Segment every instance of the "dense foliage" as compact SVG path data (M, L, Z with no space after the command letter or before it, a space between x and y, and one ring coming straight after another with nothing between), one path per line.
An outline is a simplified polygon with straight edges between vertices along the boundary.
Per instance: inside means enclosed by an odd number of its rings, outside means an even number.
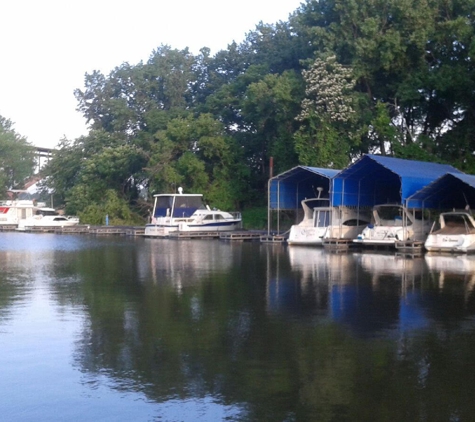
M0 198L4 198L7 190L14 189L22 189L27 178L32 175L35 167L34 149L25 138L20 135L14 130L12 121L0 116Z
M273 173L277 174L299 164L343 168L361 154L369 152L401 157L450 163L464 171L475 173L475 76L472 56L475 52L474 27L475 0L308 0L284 22L257 25L240 44L233 43L212 57L207 47L197 55L163 45L153 51L148 61L132 65L124 63L107 75L97 72L85 75L85 87L75 91L79 109L90 124L90 134L74 141L63 140L45 172L48 187L55 189L56 199L66 204L68 212L94 216L93 208L103 207L104 197L118 201L139 215L145 216L148 211L145 199L151 193L174 191L181 185L187 192L202 192L213 206L238 209L265 204L270 157L274 164ZM120 205L121 217L124 221L128 218Z

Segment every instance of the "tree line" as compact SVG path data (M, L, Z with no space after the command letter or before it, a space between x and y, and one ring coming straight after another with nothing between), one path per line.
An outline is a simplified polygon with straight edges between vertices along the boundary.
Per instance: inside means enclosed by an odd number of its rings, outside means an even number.
M240 43L233 42L213 56L205 46L197 55L162 44L154 50L147 61L136 64L123 63L106 75L96 71L85 75L84 87L75 91L79 110L88 121L89 134L74 140L62 139L53 158L45 168L43 188L55 191L55 202L64 204L68 213L80 215L85 222L99 223L105 213L111 215L116 223L142 221L148 211L147 194L175 191L180 185L188 192L202 192L213 206L230 209L243 209L266 204L270 157L274 157L274 175L300 164L341 169L366 152L420 160L449 163L468 173L475 173L475 79L473 59L475 50L474 25L475 0L306 0L287 20L272 24L259 23Z

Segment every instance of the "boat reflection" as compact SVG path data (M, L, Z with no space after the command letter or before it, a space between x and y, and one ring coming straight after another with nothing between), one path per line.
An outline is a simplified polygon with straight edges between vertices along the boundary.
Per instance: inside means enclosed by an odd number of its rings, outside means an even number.
M139 259L138 271L141 279L146 280L151 279L154 283L171 284L179 291L186 285L194 284L203 277L212 273L228 271L235 259L239 259L240 249L233 244L219 241L199 240L145 239L145 244L140 254Z
M373 335L382 330L398 333L424 329L434 324L438 324L445 317L447 305L444 301L444 294L440 280L436 281L430 275L430 262L437 262L439 266L434 272L444 280L444 266L448 268L460 267L460 273L464 275L467 282L453 286L459 291L469 295L473 288L475 277L475 259L465 256L451 257L454 261L448 262L438 259L433 261L422 256L408 256L396 255L391 252L331 253L322 249L293 247L287 249L290 266L290 272L282 272L282 264L279 265L281 272L268 278L267 294L267 307L269 312L283 312L296 315L309 314L331 321L341 323L357 333L364 335ZM458 316L463 318L474 313L467 309Z
M391 252L382 253L372 252L362 252L355 255L363 271L370 275L373 285L378 286L382 282L388 279L388 277L393 277L400 280L404 283L416 280L421 277L425 270L425 263L422 256L412 256L398 255ZM402 286L405 290L407 286L403 284Z
M458 288L463 289L463 294L467 300L473 291L475 286L475 255L449 255L429 253L425 255L425 259L432 278L437 280L439 289L447 288L455 282Z

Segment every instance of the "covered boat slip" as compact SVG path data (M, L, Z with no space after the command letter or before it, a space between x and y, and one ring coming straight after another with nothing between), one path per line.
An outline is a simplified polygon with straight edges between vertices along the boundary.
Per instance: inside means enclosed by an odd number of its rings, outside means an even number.
M475 253L475 222L471 210L475 205L475 176L456 173L448 173L434 181L412 196L410 201L422 203L424 207L431 207L441 212L432 229L424 245L426 250L430 252L471 253Z
M457 172L450 172L441 176L408 198L408 207L412 207L431 208L441 210L466 209L475 209L475 176Z
M432 222L430 216L430 212L426 212L421 202L413 201L409 207L409 201L413 195L436 179L450 172L464 174L450 165L409 160L368 154L364 156L341 172L333 179L332 190L332 200L333 206L353 206L362 207L369 206L373 207L373 223L364 229L353 241L362 245L377 246L390 246L403 249L412 248L416 243L418 248L422 248L422 243L429 233Z
M414 240L411 234L404 237L404 241L419 240L430 230L425 227L430 221L429 215L432 208L465 206L468 202L469 206L475 206L475 176L468 176L452 166L443 164L424 162L367 154L356 161L343 170L327 169L303 166L296 167L270 179L268 187L268 235L273 229L282 234L288 228L281 221L281 215L286 213L290 216L292 210L296 222L300 221L299 216L302 212L301 200L319 197L328 198L332 208L352 209L362 213L378 206L393 204L402 210L398 225L404 227L418 220L425 228ZM456 190L459 198L454 201ZM396 241L401 236L393 236ZM437 184L430 185L440 179ZM463 184L470 188L462 188ZM430 189L424 190L429 185Z
M304 166L297 166L270 179L268 183L268 232L270 233L272 229L273 213L276 213L276 230L279 234L281 230L281 211L291 211L295 213L295 219L298 220L298 214L301 209L301 201L305 199L318 198L321 189L321 198L329 198L331 186L331 179L340 171L335 169L328 169Z
M414 194L438 178L448 173L459 174L464 174L452 166L448 165L408 160L369 154L364 156L341 172L333 178L331 197L333 206L343 205L348 206L372 206L391 203L403 205L409 208L423 208L423 203L414 199Z

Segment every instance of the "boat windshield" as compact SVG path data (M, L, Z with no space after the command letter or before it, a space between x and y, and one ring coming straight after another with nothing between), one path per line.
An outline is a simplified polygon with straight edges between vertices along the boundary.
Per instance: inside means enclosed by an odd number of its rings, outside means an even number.
M445 226L448 227L461 227L466 228L469 230L475 229L471 221L466 215L462 214L445 214L444 216Z
M401 220L402 218L402 208L397 206L392 207L390 206L384 206L386 207L381 207L377 209L377 211L378 215L381 220L393 220L397 219Z
M35 214L37 215L50 216L56 216L59 214L54 210L41 209L37 210Z
M314 219L314 227L326 227L330 225L330 211L326 210L317 210L319 209L315 210Z

